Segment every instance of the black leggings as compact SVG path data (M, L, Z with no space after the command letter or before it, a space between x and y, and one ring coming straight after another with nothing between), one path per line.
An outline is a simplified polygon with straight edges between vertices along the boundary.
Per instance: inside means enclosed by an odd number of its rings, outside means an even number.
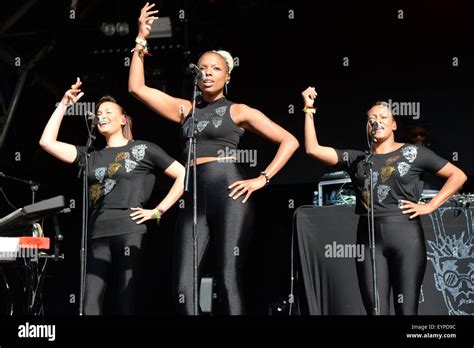
M102 310L105 291L110 279L112 281L113 291L117 296L114 307L115 314L122 315L134 315L137 311L137 288L142 259L142 246L145 233L131 233L117 236L95 238L88 241L87 260L87 267L84 312L87 315L98 315L102 314Z
M380 315L388 315L390 308L389 301L391 288L393 288L394 309L397 315L417 315L419 296L426 265L426 251L424 235L420 219L409 220L408 215L398 216L376 217L375 222L376 271L380 310ZM366 217L361 216L359 221L357 235L357 244L363 244L365 248L365 257L363 262L356 261L358 280L363 302L368 314L373 314L373 295L372 264L370 256L370 248Z
M245 179L241 170L235 163L220 163L216 161L197 165L198 205L197 217L198 221L198 288L200 283L202 261L210 245L214 248L216 267L217 291L221 309L221 314L236 315L244 314L244 306L242 295L241 275L249 241L251 239L253 223L253 206L251 197L246 203L242 205L243 195L235 200L229 197L231 190L227 189L232 182ZM193 220L192 189L185 197L185 206L179 213L175 243L175 294L178 313L188 315L193 313L193 247L192 228ZM190 178L192 184L192 174Z

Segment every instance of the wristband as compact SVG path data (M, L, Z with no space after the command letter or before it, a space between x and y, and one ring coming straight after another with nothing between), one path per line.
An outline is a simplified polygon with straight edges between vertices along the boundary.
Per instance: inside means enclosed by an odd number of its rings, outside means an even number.
M305 107L303 110L304 113L310 113L315 114L317 109L318 108L310 107Z
M138 51L138 53L140 57L147 56L153 56L148 52L148 48L147 47L143 48L141 47L137 49L133 48L131 51L131 52Z
M143 46L145 48L147 48L147 41L138 37L136 37L135 42L136 43Z
M157 220L157 223L159 223L161 218L161 213L159 209L155 208L154 210L153 208L153 212Z
M270 179L266 172L265 171L263 171L259 173L261 174L259 175L264 175L266 179L266 182L265 187L269 184L270 180Z

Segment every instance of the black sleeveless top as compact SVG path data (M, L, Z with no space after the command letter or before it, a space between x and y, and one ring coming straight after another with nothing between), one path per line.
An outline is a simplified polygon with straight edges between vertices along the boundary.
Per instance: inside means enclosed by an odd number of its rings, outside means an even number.
M202 100L196 105L195 116L196 123L195 127L196 133L196 157L227 157L228 150L237 149L240 139L244 132L244 130L237 126L231 118L230 110L233 103L224 97L211 102ZM191 111L180 129L180 140L182 144L183 151L182 153L183 161L187 161L189 142L187 136L188 129L191 125L190 119Z

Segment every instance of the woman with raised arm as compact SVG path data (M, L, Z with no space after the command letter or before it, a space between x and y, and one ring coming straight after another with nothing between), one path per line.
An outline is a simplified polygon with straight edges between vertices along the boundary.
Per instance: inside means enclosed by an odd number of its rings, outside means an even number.
M253 212L251 194L267 185L271 178L279 172L300 145L295 137L257 110L246 105L233 103L226 98L224 93L230 80L232 70L234 66L232 57L225 51L208 51L201 56L197 65L204 77L197 85L202 92L202 99L196 106L197 149L198 209L199 266L210 244L214 249L217 263L215 267L218 287L218 294L221 304L221 314L240 315L245 313L241 282L242 270L252 230L252 216ZM146 40L157 11L153 11L154 4L143 6L139 20L139 30L130 70L129 83L129 91L161 116L181 125L181 139L183 146L183 160L187 161L187 131L190 126L189 118L192 105L189 100L176 98L156 89L146 86L144 78L144 61L147 50ZM193 290L192 195L186 195L185 208L181 210L178 222L175 249L175 293L178 312L182 314L193 314ZM229 154L234 154L245 129L252 131L279 145L276 155L271 163L256 178L245 179L242 170L236 163L236 158L225 158Z
M137 285L146 229L145 221L156 219L158 223L161 217L183 194L184 167L168 155L158 146L149 142L138 140L133 140L131 130L131 119L120 105L111 96L105 96L97 104L98 130L106 139L106 148L90 153L89 159L89 218L86 281L84 311L85 315L97 315L102 314L103 297L107 286L115 288L118 296L115 307L116 314L129 315L137 313ZM84 94L80 89L81 83L79 79L72 89L68 90L50 118L43 132L40 142L41 147L55 157L67 163L78 163L85 155L85 148L58 141L59 128L67 108L78 101ZM152 192L154 184L153 172L162 171L174 180L174 184L164 199L153 209L143 209ZM109 279L116 281L110 284Z
M368 111L367 131L372 135L372 127L376 128L374 137L376 141L372 147L373 157L373 194L375 227L376 269L380 314L385 315L389 314L389 303L390 291L393 290L394 306L397 315L417 315L420 290L426 265L426 253L424 236L419 216L432 213L451 197L463 184L467 178L461 170L425 147L418 145L396 142L394 137L397 124L387 103L377 102ZM357 233L357 243L365 246L365 260L356 264L359 285L364 305L368 314L373 314L374 302L372 272L367 218L370 199L370 181L364 165L365 152L356 150L340 150L320 145L317 138L313 119L316 112L314 101L317 95L314 87L310 87L301 93L304 101L305 123L305 148L309 155L331 166L337 165L349 173L356 189L356 213L360 215ZM434 173L447 180L438 194L428 204L418 204L423 186L420 176L425 171Z

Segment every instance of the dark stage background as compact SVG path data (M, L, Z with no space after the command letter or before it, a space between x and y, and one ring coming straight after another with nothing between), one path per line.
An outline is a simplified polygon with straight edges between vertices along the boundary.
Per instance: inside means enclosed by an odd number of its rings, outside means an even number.
M274 179L269 187L255 194L258 218L246 274L246 290L250 314L268 314L272 304L288 297L290 290L290 245L293 212L298 206L311 203L312 195L322 174L332 170L308 158L304 151L302 103L300 93L310 84L318 90L316 123L321 144L337 147L365 148L365 113L372 102L380 99L416 103L420 108L420 117L404 116L399 118L399 140L405 141L408 127L423 126L429 130L429 140L433 149L472 175L474 171L472 140L474 105L471 100L474 90L470 8L467 2L400 1L364 3L353 1L334 1L321 3L313 1L249 0L229 1L219 0L156 1L161 17L171 17L173 37L149 40L153 56L146 58L146 80L148 85L163 89L171 95L190 98L192 81L185 68L207 50L223 48L231 52L238 61L229 86L229 99L256 107L299 138L301 147L288 164ZM178 126L158 117L127 92L128 68L127 62L136 34L139 11L145 1L57 1L2 1L0 5L0 115L6 115L19 79L31 63L1 149L0 170L6 174L40 182L37 200L64 194L72 205L72 213L60 217L60 225L65 238L61 246L66 259L50 266L44 289L46 312L52 314L77 313L79 266L81 187L77 168L59 162L40 149L38 143L43 128L58 101L78 75L83 82L84 102L94 102L107 93L113 95L134 119L134 137L157 143L173 156L179 159ZM148 283L143 298L148 314L174 314L171 299L171 268L173 231L178 207L174 208L151 234L147 258ZM0 217L31 202L31 194L28 186L1 180L4 195L0 193ZM252 133L243 138L243 148L257 149L258 159L256 167L247 166L249 176L255 175L270 162L276 151L274 145ZM86 131L83 115L65 116L60 133L60 140L76 144L86 143ZM131 31L124 36L105 36L100 29L104 22L127 22ZM150 204L156 203L170 187L170 180L160 176ZM466 192L472 190L472 178L465 187ZM34 57L43 50L43 55L34 63ZM6 116L0 118L3 133Z

